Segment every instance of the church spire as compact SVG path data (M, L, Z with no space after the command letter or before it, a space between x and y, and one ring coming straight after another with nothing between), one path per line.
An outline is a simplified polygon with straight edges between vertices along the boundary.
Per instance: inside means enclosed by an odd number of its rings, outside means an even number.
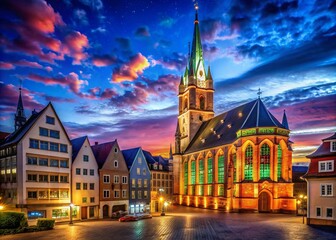
M14 125L15 131L17 130L25 124L26 120L22 99L21 92L21 82L20 80L19 97L17 107L17 108L14 120L15 121Z
M289 129L289 127L286 114L285 109L284 112L282 120L282 125L287 129Z
M171 143L170 145L169 158L169 159L173 159L172 145Z

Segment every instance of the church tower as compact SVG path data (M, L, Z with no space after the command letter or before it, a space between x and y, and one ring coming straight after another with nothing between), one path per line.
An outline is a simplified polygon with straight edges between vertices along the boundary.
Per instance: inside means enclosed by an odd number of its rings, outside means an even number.
M179 102L179 110L177 127L175 137L176 144L175 145L175 153L183 153L186 149L188 145L195 135L202 122L210 119L214 117L213 104L213 94L214 96L213 81L209 66L206 72L204 61L199 27L198 14L198 6L196 3L195 8L195 16L193 38L191 50L189 53L188 65L186 66L185 71L181 78L181 81L179 85L179 92L178 96Z
M25 124L26 120L22 99L21 92L21 87L20 85L19 91L20 91L19 95L19 99L18 101L16 113L14 119L14 125L15 131L22 127Z

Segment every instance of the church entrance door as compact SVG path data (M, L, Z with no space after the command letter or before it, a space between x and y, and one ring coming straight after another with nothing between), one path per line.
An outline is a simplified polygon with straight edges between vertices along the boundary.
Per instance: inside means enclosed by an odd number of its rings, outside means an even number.
M270 201L270 195L267 193L266 192L262 192L259 196L258 203L258 208L259 212L270 212L271 208L270 203L271 199Z

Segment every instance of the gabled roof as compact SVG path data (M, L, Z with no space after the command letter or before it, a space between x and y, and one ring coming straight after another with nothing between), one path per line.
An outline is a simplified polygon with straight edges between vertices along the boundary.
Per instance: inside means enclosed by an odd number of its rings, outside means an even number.
M321 140L323 141L336 140L336 131L333 135L324 139Z
M323 142L318 148L318 149L306 157L309 158L327 157L330 156L336 156L336 152L330 152L331 148L330 144L331 144L330 140L336 139L336 132L335 134L329 137L322 140Z
M141 148L139 147L130 149L124 150L122 150L122 153L126 162L128 169L130 169L131 168L136 156L138 152Z
M71 140L72 148L72 162L76 159L77 155L84 143L87 138L87 136L82 136L84 137L81 137Z
M148 164L154 164L156 161L150 152L143 150L144 155Z
M237 137L236 132L241 129L244 129L260 127L272 127L285 128L267 109L259 97L255 100L237 107L227 112L225 112L207 121L203 122L198 131L190 143L185 152L190 153L231 143L235 141Z
M91 148L96 159L99 168L100 170L103 166L108 156L112 149L112 148L116 142L117 141L112 141L110 142L104 143L91 146Z

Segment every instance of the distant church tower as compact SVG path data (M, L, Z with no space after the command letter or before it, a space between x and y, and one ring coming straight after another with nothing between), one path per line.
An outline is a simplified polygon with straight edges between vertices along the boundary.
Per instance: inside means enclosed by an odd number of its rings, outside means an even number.
M206 73L204 62L199 26L198 15L198 6L196 3L195 8L195 16L193 38L191 50L189 54L189 61L179 85L179 92L178 96L179 102L179 109L178 120L175 137L175 153L183 153L186 149L188 145L195 135L202 122L210 119L214 117L213 102L214 89L213 88L213 80L209 66Z
M20 91L19 95L19 99L18 101L16 113L14 119L14 123L15 131L22 127L25 124L26 120L22 99L21 92L21 84L19 90Z

